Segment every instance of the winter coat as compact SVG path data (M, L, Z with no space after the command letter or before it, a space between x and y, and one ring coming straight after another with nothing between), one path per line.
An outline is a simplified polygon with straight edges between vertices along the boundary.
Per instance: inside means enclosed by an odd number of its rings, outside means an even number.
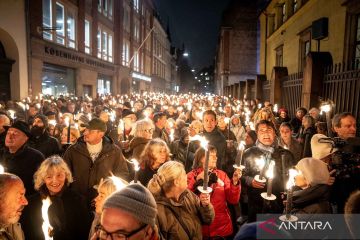
M46 158L53 155L61 153L60 152L60 145L57 139L49 135L48 131L44 131L44 133L40 136L36 137L34 136L29 140L28 145L33 148L41 152L45 157Z
M320 184L304 189L300 189L293 192L292 203L293 208L291 213L306 214L331 214L331 209L329 201L330 195L330 187L324 184Z
M166 142L169 147L170 147L170 139L168 133L167 133L165 128L161 129L160 129L156 126L155 125L155 129L153 133L153 139L158 138L159 138Z
M155 197L158 209L158 224L159 230L165 239L178 240L202 240L201 224L211 224L214 218L214 207L210 204L204 207L201 205L200 200L194 193L187 189L181 194L178 203L161 195ZM184 228L180 222L180 221L183 221ZM183 229L187 227L187 231ZM189 232L190 236L186 233Z
M84 198L80 195L66 187L57 196L50 196L51 204L48 210L50 224L53 228L54 234L54 240L68 240L87 239L89 232L91 220L90 215L87 210ZM21 217L21 221L26 240L41 240L45 238L42 231L42 222L43 222L41 209L42 207L42 199L47 196L37 193L28 198L28 206L26 206Z
M24 144L16 153L12 154L8 151L8 148L4 149L0 157L0 164L4 166L6 172L15 174L20 177L24 184L26 191L26 196L30 196L31 194L35 193L33 182L33 177L38 168L44 159L44 155L39 151L32 148Z
M128 181L129 175L128 167L119 147L115 145L111 139L105 136L102 142L102 149L98 157L93 161L90 156L86 143L81 136L78 141L67 149L64 155L64 159L68 165L73 175L74 181L71 185L71 188L84 196L87 200L89 205L97 195L97 191L93 187L100 182L101 178L105 178L113 174Z
M311 146L311 139L313 135L317 133L315 127L310 127L305 130L301 126L299 133L299 138L303 144L303 149L302 158L309 157L313 156L312 155Z
M302 156L303 152L303 145L297 141L296 140L296 139L292 137L291 140L289 147L288 145L288 150L292 153L296 162L297 162L303 158ZM285 144L280 137L279 145L284 148Z
M294 135L298 134L299 131L302 125L302 120L298 119L300 118L295 117L291 119L290 122L289 122L293 129L293 131Z
M153 175L157 173L157 169L153 169L143 164L140 166L140 170L138 172L138 179L141 184L146 187L151 179L152 179Z
M134 158L138 161L140 161L140 156L142 153L146 145L150 140L142 137L134 137L130 142L130 150L132 153L132 158Z
M226 144L225 159L224 157L222 169L224 171L230 176L232 175L234 171L234 167L233 166L235 163L235 159L237 154L236 143L236 138L233 132L232 131L228 131L228 128L227 128L223 130L218 130L225 136L227 140L232 140L234 144L233 145L232 147L228 147Z
M236 138L236 140L239 144L239 142L244 140L245 139L245 135L246 131L244 127L243 127L240 122L238 125L231 125L231 130L234 134Z
M24 234L21 227L20 223L14 223L16 224L11 224L11 225L3 229L4 228L0 228L0 240L23 240L25 239Z
M240 185L235 186L229 178L224 171L218 170L216 169L212 172L216 174L218 179L216 183L211 184L210 187L213 189L210 200L214 208L215 214L214 221L209 225L203 225L202 230L203 236L211 237L220 236L229 236L233 233L233 229L229 209L226 203L232 204L236 204L239 202L241 189ZM188 187L191 191L195 192L195 186L199 184L197 184L196 178L203 170L202 168L198 168L193 170L187 174L188 183Z
M274 151L271 155L271 160L275 161L274 177L273 182L273 194L277 197L276 201L271 202L272 206L263 206L263 199L260 194L263 192L266 192L266 184L263 189L253 188L252 186L252 182L255 176L260 174L260 170L256 164L255 160L263 156L265 157L266 151L261 149L257 146L249 148L245 151L243 156L243 160L245 167L243 171L242 182L247 185L248 195L248 216L249 222L256 221L256 213L261 213L264 211L263 207L269 207L269 211L276 213L281 213L283 205L281 198L280 193L284 191L285 184L289 178L286 175L284 180L283 178L282 159L282 152L285 157L285 173L288 173L288 169L293 167L296 163L293 156L291 152L278 146L274 148Z
M174 141L171 145L171 152L173 155L173 160L180 162L185 166L187 162L189 163L191 162L192 164L194 157L194 152L188 151L188 144L185 143L181 137L179 140Z

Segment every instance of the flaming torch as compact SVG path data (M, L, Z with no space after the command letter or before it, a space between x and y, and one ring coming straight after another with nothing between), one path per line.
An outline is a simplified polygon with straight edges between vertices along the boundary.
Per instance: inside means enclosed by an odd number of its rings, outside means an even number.
M279 219L282 221L289 221L291 222L296 221L299 219L295 216L290 214L292 207L292 200L293 190L293 186L295 186L295 175L296 177L299 173L297 170L293 169L289 169L289 179L286 185L287 189L287 198L285 210L285 215L280 216Z
M51 233L53 229L51 225L50 224L48 213L48 208L50 207L51 203L51 201L49 197L45 198L47 199L42 200L42 207L41 209L43 222L42 226L42 230L44 235L45 240L53 240L53 238L51 235Z
M325 104L320 107L321 112L325 112L326 121L327 127L328 137L331 137L332 136L331 131L331 120L330 116L332 107L331 106L330 104Z
M243 152L245 148L245 142L243 141L242 140L239 144L238 148L238 152L235 160L235 164L232 166L236 169L240 169L241 170L245 169L245 167L246 166L242 165L242 160Z
M139 162L135 159L130 159L132 160L127 160L128 162L134 165L134 169L135 173L134 178L134 183L137 183L138 179L138 172L140 169Z
M264 199L269 200L275 200L276 198L277 197L273 194L272 193L272 186L273 182L274 174L275 161L271 160L269 166L269 167L266 173L266 177L268 178L267 187L267 192L266 192L261 193L261 195Z

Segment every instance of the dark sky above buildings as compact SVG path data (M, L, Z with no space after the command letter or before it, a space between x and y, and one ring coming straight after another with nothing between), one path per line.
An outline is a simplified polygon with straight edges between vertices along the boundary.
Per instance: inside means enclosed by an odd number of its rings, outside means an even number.
M218 40L219 29L222 13L226 8L230 0L154 0L156 9L157 9L162 21L166 28L168 21L170 24L170 31L173 45L180 48L184 42L186 51L189 52L189 61L192 67L198 72L202 68L213 64Z

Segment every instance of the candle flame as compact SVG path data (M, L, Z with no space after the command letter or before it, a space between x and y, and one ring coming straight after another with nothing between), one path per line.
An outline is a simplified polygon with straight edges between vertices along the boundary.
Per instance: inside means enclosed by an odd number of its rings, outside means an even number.
M229 117L225 117L224 120L226 124L229 124L230 120L230 118Z
M134 158L130 160L127 160L128 162L134 165L134 168L135 172L139 171L140 170L140 166L139 162L135 159Z
M4 167L0 164L0 174L4 173L5 171Z
M274 113L275 112L278 112L278 104L275 104L273 108Z
M330 104L326 104L324 105L323 105L320 107L321 111L326 113L329 112L330 112L331 108Z
M112 175L109 178L112 180L115 186L117 191L122 189L128 185L128 183L124 180L116 176Z
M42 201L42 207L41 209L43 222L42 226L42 230L45 238L45 240L49 240L53 239L53 238L49 236L49 231L53 230L52 229L52 225L51 227L48 214L48 209L51 204L51 201L49 197L43 200Z
M238 148L238 150L243 151L245 148L245 141L240 141Z
M275 161L271 160L269 166L269 167L266 173L266 177L270 179L273 179L274 177L274 173Z
M194 136L189 138L190 141L196 141L196 140L200 141L200 143L201 147L205 149L206 150L208 150L208 142L204 136L196 135Z
M256 166L257 165L259 169L262 169L263 168L265 164L265 160L264 156L259 157L261 158L256 158L255 161Z
M36 105L37 109L40 109L41 107L40 103L37 103Z
M288 189L291 189L294 185L295 187L295 178L298 174L299 176L299 171L298 171L294 169L289 169L289 179L286 185L287 190Z
M9 111L8 109L9 114L12 119L15 119L15 114L16 112L15 111L10 109Z
M51 125L56 126L57 122L56 120L50 120L47 122Z
M258 109L261 109L262 108L262 104L260 102L258 105Z
M70 123L70 118L67 116L68 117L64 117L66 118L64 119L66 127L69 127Z

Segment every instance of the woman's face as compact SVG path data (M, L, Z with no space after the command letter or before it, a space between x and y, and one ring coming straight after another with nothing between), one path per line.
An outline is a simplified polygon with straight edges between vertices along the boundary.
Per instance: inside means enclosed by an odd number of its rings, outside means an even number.
M239 123L239 118L235 117L232 119L232 124L234 125L238 125Z
M164 163L167 159L167 153L166 148L167 147L163 146L156 145L153 149L153 155L155 159L155 165L160 165Z
M55 195L61 191L65 183L66 177L65 171L63 169L57 168L51 168L53 169L49 169L46 176L45 177L44 181L47 188L50 194L51 195Z
M68 131L65 127L62 132L61 139L61 144L67 144L67 139ZM70 143L72 143L76 142L77 139L76 138L73 134L70 133Z
M245 138L244 141L245 139L245 144L246 146L250 146L254 144L255 143L252 139L248 133L245 134Z
M216 151L211 151L209 154L209 169L213 169L216 168L217 158ZM205 155L201 160L202 166L205 166Z
M101 214L103 205L105 201L105 200L108 196L109 194L105 189L105 187L100 187L98 190L98 195L95 199L95 212L99 214Z

